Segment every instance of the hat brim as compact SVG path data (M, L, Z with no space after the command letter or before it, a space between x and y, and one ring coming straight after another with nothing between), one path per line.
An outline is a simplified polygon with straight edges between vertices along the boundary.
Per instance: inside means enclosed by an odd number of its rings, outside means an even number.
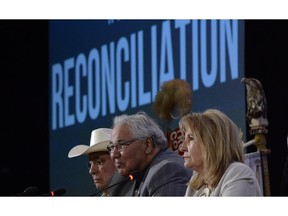
M104 151L108 152L107 147L107 146L109 143L109 141L105 141L96 144L90 147L91 146L83 145L78 145L74 147L69 151L68 156L70 158L71 158L86 154L86 155L95 152L99 152Z

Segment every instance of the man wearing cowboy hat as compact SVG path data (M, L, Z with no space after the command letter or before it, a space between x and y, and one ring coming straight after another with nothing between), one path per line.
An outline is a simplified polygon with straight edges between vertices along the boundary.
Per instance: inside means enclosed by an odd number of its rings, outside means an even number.
M92 131L90 141L90 146L81 144L74 147L69 151L68 156L70 158L76 157L82 155L87 155L89 160L89 173L92 177L96 188L102 192L102 196L109 196L109 184L114 174L115 176L119 175L113 162L110 157L110 155L107 149L107 145L109 144L111 137L112 129L104 128L100 128ZM96 193L96 195L100 193Z

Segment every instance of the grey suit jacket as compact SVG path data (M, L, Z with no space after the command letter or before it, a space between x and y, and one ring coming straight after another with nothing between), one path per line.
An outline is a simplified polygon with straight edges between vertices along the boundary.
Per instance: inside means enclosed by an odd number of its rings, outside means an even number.
M112 178L109 185L109 196L133 196L134 194L134 189L136 182L137 181L130 181L128 177L124 176L123 176L118 172L116 171L112 177Z
M192 170L184 167L184 161L182 157L177 153L169 149L165 149L167 150L162 151L156 156L148 167L143 175L143 177L139 184L139 188L135 188L135 196L184 196L187 186L192 174Z
M135 181L129 181L127 177L122 176L118 173L114 175L111 181L110 186L118 182L128 180L122 184L116 185L110 189L110 196L184 196L186 191L187 185L192 175L192 170L184 168L184 161L182 157L177 153L169 149L164 150L158 153L158 154L147 168L142 174L142 176L138 176Z

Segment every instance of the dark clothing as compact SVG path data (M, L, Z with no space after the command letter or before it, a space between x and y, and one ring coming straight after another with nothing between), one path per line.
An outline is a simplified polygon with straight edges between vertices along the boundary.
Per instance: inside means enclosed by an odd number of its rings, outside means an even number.
M287 196L288 194L288 157L287 157L285 165L283 171L281 180L280 191L280 195L283 196Z
M118 172L116 171L112 177L112 178L109 185L110 189L109 187L109 196L133 196L134 192L133 190L136 182L134 181L130 181L128 177L127 176L123 176ZM115 186L111 186L114 185L115 183Z

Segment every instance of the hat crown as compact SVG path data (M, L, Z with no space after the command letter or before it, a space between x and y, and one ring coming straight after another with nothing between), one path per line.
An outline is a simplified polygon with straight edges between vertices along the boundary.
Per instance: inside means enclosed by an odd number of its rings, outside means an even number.
M91 132L90 145L90 147L94 146L96 144L104 142L109 142L111 138L112 133L112 129L106 128L99 128L101 129L96 129Z

